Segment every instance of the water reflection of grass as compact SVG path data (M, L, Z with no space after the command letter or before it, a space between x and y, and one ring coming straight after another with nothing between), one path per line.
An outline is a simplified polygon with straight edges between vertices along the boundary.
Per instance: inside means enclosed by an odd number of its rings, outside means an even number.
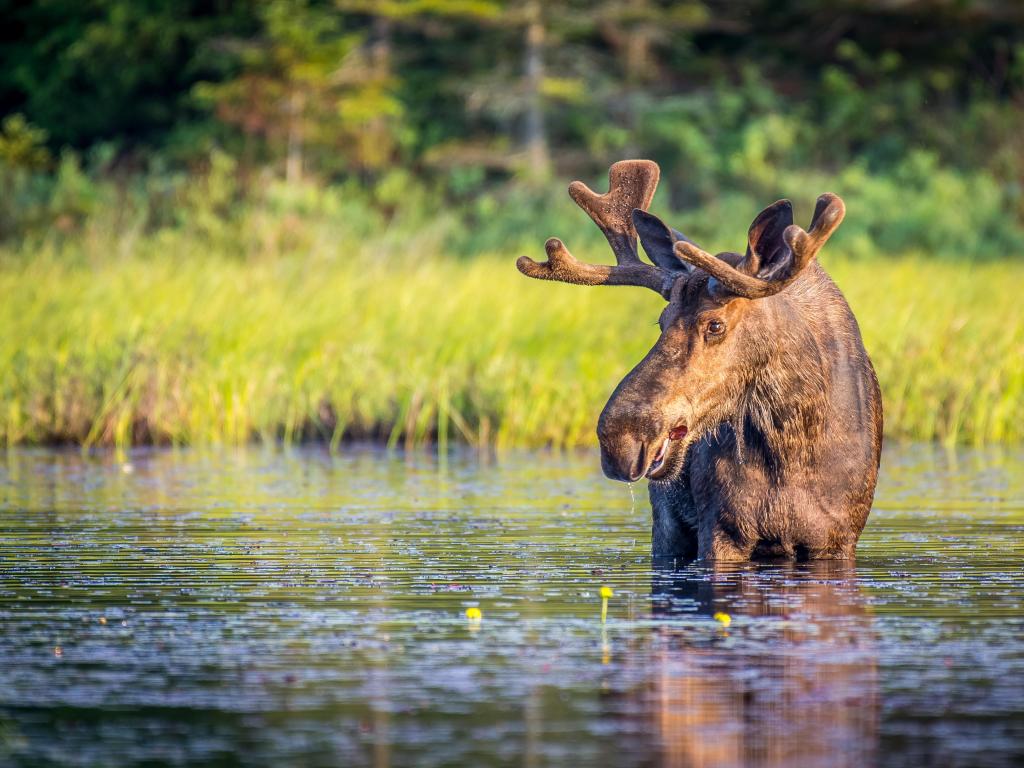
M241 442L255 437L291 440L315 436L334 441L350 436L419 443L432 439L504 445L590 445L597 413L616 382L655 340L659 299L639 289L584 289L531 282L516 273L511 256L463 262L428 256L398 263L363 253L345 257L292 257L244 262L176 249L150 255L74 263L44 257L8 260L0 269L0 441L8 444L54 440L125 444L145 440L180 443ZM1024 273L1021 263L956 264L911 257L887 261L846 261L832 257L824 260L855 308L883 385L889 436L961 442L1017 441L1024 437L1024 312L1017 295Z

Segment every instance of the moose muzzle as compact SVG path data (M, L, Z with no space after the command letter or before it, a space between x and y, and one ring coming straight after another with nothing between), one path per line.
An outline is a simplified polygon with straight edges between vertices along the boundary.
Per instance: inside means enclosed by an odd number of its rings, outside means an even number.
M643 477L653 465L657 464L664 458L668 440L659 418L650 413L649 409L632 407L621 398L613 396L604 409L599 420L598 435L601 451L602 469L608 478L625 482L634 482Z

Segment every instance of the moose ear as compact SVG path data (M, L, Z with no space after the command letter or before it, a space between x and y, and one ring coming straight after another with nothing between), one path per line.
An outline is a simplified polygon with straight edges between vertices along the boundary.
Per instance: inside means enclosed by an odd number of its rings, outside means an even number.
M748 232L748 247L741 269L747 274L767 281L786 277L793 264L793 253L784 236L786 229L793 224L793 213L791 201L783 199L776 202L762 211L753 221Z
M647 255L654 264L670 272L678 273L692 271L692 266L681 260L675 255L674 244L678 241L693 242L677 231L670 228L660 219L654 215L637 208L632 211L632 222Z

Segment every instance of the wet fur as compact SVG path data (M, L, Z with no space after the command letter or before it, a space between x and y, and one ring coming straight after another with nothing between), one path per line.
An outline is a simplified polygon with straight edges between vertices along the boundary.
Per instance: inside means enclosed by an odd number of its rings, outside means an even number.
M858 325L838 289L817 262L812 264L782 293L757 301L756 315L744 319L749 343L762 346L763 361L742 385L734 412L724 413L689 444L676 477L648 486L653 509L652 552L657 556L687 559L697 557L720 561L779 557L803 559L851 558L871 507L881 450L882 421L881 398L876 376L862 344Z

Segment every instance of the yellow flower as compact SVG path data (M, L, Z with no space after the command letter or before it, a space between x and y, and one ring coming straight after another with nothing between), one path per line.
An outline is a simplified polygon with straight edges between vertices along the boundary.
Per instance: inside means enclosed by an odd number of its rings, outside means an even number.
M601 598L606 600L612 597L614 593L610 587L606 586L602 586L600 589L600 594Z
M714 619L719 622L725 627L730 626L732 620L730 615L726 613L722 612L716 612L713 616Z
M475 607L471 607L466 609L465 614L466 618L471 621L480 621L482 618L482 613L480 609Z

